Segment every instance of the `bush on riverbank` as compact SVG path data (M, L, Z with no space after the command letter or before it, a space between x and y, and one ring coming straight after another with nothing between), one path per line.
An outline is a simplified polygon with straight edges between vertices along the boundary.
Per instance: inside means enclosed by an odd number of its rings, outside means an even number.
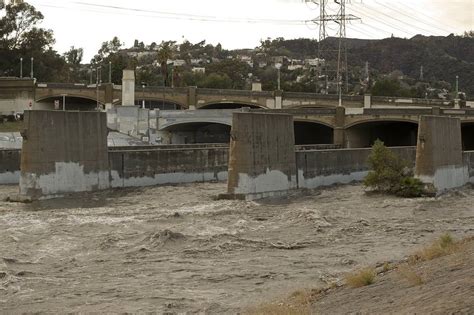
M409 163L398 156L384 145L383 141L377 140L372 147L372 151L368 159L368 163L371 170L364 180L364 185L371 188L376 191L384 193L392 194L403 197L418 197L423 195L424 189L423 183L418 179L414 178Z

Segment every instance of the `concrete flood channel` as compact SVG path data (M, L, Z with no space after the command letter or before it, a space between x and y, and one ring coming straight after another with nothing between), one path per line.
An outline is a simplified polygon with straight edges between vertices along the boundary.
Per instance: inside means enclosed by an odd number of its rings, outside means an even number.
M254 305L283 297L298 289L322 286L342 278L345 272L371 264L400 259L446 231L459 238L472 235L474 228L474 189L466 187L437 198L404 199L378 195L366 195L361 185L338 186L277 199L250 202L231 200L214 200L216 195L225 190L224 182L140 188L129 188L73 195L60 199L38 201L28 204L0 203L0 312L5 313L42 312L133 312L234 314ZM0 186L0 199L17 191L17 186Z

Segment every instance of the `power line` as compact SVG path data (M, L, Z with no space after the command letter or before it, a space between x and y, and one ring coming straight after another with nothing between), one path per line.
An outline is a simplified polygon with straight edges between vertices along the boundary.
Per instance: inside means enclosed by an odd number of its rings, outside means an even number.
M414 21L418 23L421 23L428 26L431 26L427 24L422 22L419 20L403 12L392 7L387 6L384 4L377 1L375 1L375 2L383 7L388 9L394 11L399 14L405 16ZM428 33L430 33L430 31L424 28L417 26L415 26L419 29L424 31ZM401 22L403 23L407 23L406 22L399 20L393 17L391 17L391 18ZM385 15L387 14L383 13L381 13ZM442 32L444 32L443 29Z
M429 20L434 22L441 23L435 19L412 7L406 4L400 3L397 4L400 5L408 9L416 12L416 14L418 17L418 19L420 15L426 18L425 19L425 20ZM453 33L451 31L447 31L447 30L440 28L434 24L429 24L431 25L439 30L449 33ZM453 29L453 27L449 25L446 25L445 21L443 21L443 24Z
M411 16L400 10L398 10L392 7L387 6L384 4L380 3L377 1L375 2L382 6L397 13L407 17L410 19L415 21L419 23L421 22L422 24L432 27L434 27L417 19L412 16ZM431 31L427 31L426 29L419 28L426 31L429 33ZM433 28L437 28L436 26ZM441 31L445 32L444 30Z
M431 33L431 31L420 27L415 25L399 19L393 16L387 14L371 7L366 4L364 4L365 7L370 10L380 15L382 15L388 18L398 22L402 24L403 25L411 26L412 27L423 31L424 32Z
M200 15L152 10L148 10L130 7L126 7L110 5L97 4L79 1L74 1L69 3L80 6L79 10L85 10L91 12L97 12L110 14L133 13L137 16L150 17L154 17L164 19L185 20L205 22L239 23L259 23L268 24L291 25L305 25L305 20L293 20L254 18L241 18L223 17ZM65 9L77 10L79 8L73 8L62 5L41 4L44 6ZM105 9L109 9L114 10L114 12L100 11L92 11L86 8Z
M383 20L378 18L371 15L367 15L363 12L352 7L351 10L354 10L357 14L361 15L365 18L368 19L373 20L386 26L390 28L390 29L394 29L406 34L410 36L416 35L415 33L402 29L397 26L392 25Z

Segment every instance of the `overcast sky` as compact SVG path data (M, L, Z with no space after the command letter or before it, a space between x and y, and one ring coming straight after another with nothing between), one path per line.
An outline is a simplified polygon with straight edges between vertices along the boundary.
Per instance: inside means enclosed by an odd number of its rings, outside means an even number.
M260 40L268 37L301 38L299 37L318 38L318 27L312 23L303 21L314 19L319 15L318 5L300 0L176 0L169 1L157 0L29 0L28 2L41 11L45 17L43 27L53 29L57 43L55 47L59 52L64 52L71 46L84 47L86 63L96 53L102 42L117 36L129 47L136 38L148 44L154 41L159 43L163 40L174 40L180 43L185 39L194 42L204 40L213 44L221 43L226 49L251 48L258 46ZM370 38L382 38L394 35L400 37L411 37L416 34L437 35L460 34L466 30L474 29L474 0L451 0L447 1L435 0L353 0L347 7L347 14L352 14L361 18L362 22L354 21L348 26L347 37ZM337 24L330 24L329 35L336 35ZM328 9L329 13L336 8L331 4Z

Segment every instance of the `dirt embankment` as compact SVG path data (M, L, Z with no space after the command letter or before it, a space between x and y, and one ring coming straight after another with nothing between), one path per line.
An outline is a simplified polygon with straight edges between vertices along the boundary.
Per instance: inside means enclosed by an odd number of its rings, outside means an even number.
M276 315L283 314L287 315L322 314L474 314L474 236L454 243L449 243L445 249L439 240L421 249L401 262L393 263L386 263L375 268L370 267L355 271L347 275L345 281L322 289L305 289L296 291L286 299L281 301L257 306L249 309L247 314L256 315ZM449 234L442 236L449 238Z

